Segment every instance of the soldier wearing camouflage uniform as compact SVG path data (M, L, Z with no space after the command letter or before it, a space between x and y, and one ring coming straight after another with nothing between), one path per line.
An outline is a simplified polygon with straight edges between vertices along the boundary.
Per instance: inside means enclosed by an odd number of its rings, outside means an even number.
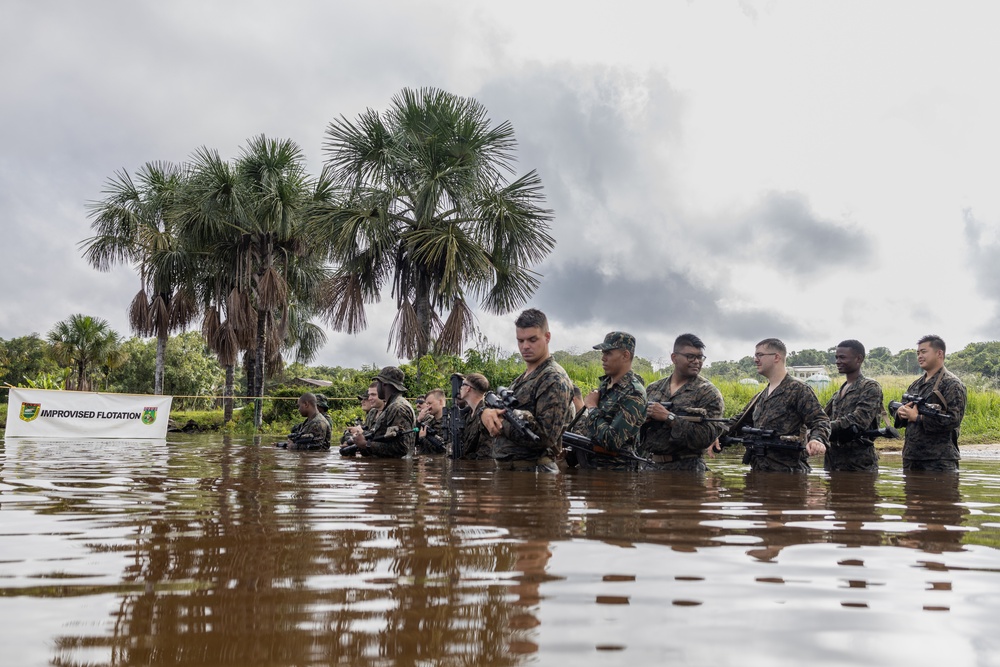
M425 401L417 414L417 425L419 429L416 440L416 453L423 455L437 455L447 453L450 437L447 426L448 422L445 405L446 401L444 391L440 389L433 389L425 395Z
M492 458L491 445L491 437L482 422L482 415L485 405L482 400L490 385L487 378L480 373L471 373L463 376L459 397L468 407L465 424L462 433L462 453L460 458L478 460L488 459Z
M625 332L611 332L594 349L602 350L602 366L607 374L600 378L600 385L598 389L588 394L584 401L587 412L581 420L586 435L591 438L596 454L576 453L582 467L609 469L636 469L635 457L638 446L639 431L646 417L646 394L642 380L631 368L634 355L635 337Z
M298 398L297 405L300 415L304 417L305 421L292 431L287 441L278 445L293 450L309 451L314 450L328 450L330 446L331 430L326 418L320 413L317 407L317 397L313 394L307 393Z
M415 414L412 407L404 396L406 388L403 383L405 376L399 368L385 366L375 378L378 398L385 402L385 408L379 412L367 439L361 426L354 426L349 429L355 444L358 444L358 453L364 456L384 458L403 458L413 450Z
M927 398L927 403L937 406L942 415L921 414L915 404L909 403L898 408L896 412L897 426L905 428L905 440L903 452L903 470L908 471L957 471L959 467L958 437L966 405L967 393L963 382L944 367L946 345L939 336L929 335L918 340L917 355L918 364L926 372L909 386L907 393Z
M809 472L811 468L807 457L824 453L829 443L830 422L812 389L803 382L788 375L785 366L786 347L779 339L771 338L761 341L756 347L754 357L758 372L769 380L768 387L751 402L750 423L757 428L774 430L778 435L802 438L802 432L806 432L806 447L798 451L771 448L759 453L748 448L743 463L749 463L753 471ZM746 425L746 408L736 420L735 424Z
M384 407L383 401L378 397L377 382L373 382L368 388L366 397L362 404L362 409L366 411L366 414L363 425L363 430L370 433L374 427L374 424L380 412Z
M671 358L674 368L670 377L654 382L646 389L647 399L646 421L640 430L642 455L651 458L652 463L643 465L645 469L702 472L708 470L703 458L707 449L725 430L722 422L697 421L701 418L721 418L724 410L724 401L720 390L699 374L704 360L704 343L694 334L682 334L675 341ZM672 409L668 409L661 404L673 403Z
M837 345L835 357L838 372L845 374L845 382L824 409L831 420L830 446L825 453L824 468L828 471L857 471L878 472L878 456L872 439L860 436L861 432L878 428L880 415L883 411L883 392L878 382L863 375L860 370L866 354L863 344L855 340L846 340Z
M534 442L516 434L508 421L503 418L503 410L487 408L482 411L481 421L492 437L492 452L499 468L512 470L557 473L556 458L562 450L562 432L571 415L572 383L565 371L549 354L550 333L546 316L538 309L528 309L520 314L515 323L519 351L527 365L526 371L512 382L509 388L517 399L522 417L533 425L533 430L540 438Z

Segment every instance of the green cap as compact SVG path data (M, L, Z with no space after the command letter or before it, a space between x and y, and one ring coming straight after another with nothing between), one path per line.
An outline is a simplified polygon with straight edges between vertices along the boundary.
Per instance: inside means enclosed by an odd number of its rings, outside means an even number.
M593 349L599 350L624 349L634 354L635 346L635 337L627 332L615 331L607 334L604 339L603 343L593 346Z

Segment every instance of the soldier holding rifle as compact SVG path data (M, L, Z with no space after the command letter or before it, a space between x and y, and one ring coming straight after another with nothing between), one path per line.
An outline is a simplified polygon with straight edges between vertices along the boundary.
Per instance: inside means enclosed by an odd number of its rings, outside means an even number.
M350 427L351 438L362 456L368 456L384 458L404 458L413 448L415 418L413 408L405 398L406 387L403 383L405 376L399 368L388 366L383 368L374 380L377 387L377 397L385 403L385 407L379 413L371 431L366 434L360 426Z
M499 467L514 470L557 473L556 458L562 449L561 439L564 426L570 419L571 409L572 383L565 371L549 353L550 332L545 314L536 309L528 309L520 314L515 323L518 349L527 366L526 371L513 381L510 388L519 406L518 412L527 420L533 420L536 438L525 437L504 415L511 409L485 408L482 413L482 422L492 437L493 455Z
M917 361L925 374L911 384L895 412L898 427L905 427L905 440L903 452L903 468L907 471L957 471L959 467L958 435L966 404L966 388L961 381L944 367L946 344L938 335L927 335L918 340Z
M674 367L671 376L650 384L646 391L647 397L646 421L641 428L641 452L652 459L652 463L646 465L645 469L703 472L708 469L703 460L704 452L724 431L724 401L720 390L699 374L705 359L704 344L698 336L689 333L678 336L674 344L671 359Z
M603 342L593 347L602 351L602 366L606 374L600 378L600 387L584 397L584 404L587 410L581 420L582 430L591 440L594 451L582 457L578 454L581 467L613 469L635 469L640 428L645 420L646 406L646 394L642 380L632 369L636 338L629 333L616 331L607 334Z
M835 354L835 361L839 372L845 375L845 381L824 409L831 419L830 446L825 453L824 466L827 471L840 471L844 470L878 472L878 458L873 439L865 434L878 428L879 418L883 411L883 392L878 382L861 374L861 367L866 355L864 345L857 340L849 339L838 344Z
M804 383L788 374L785 366L786 348L783 342L775 338L767 338L756 345L754 357L758 373L768 378L768 386L752 400L730 428L728 435L740 439L741 430L750 422L753 426L753 437L761 437L761 444L747 447L743 462L749 463L753 471L807 472L811 470L807 457L824 453L829 443L830 422L812 389ZM795 440L798 445L779 444L779 440ZM806 446L801 445L802 431L806 432ZM775 441L771 446L766 442L769 436Z

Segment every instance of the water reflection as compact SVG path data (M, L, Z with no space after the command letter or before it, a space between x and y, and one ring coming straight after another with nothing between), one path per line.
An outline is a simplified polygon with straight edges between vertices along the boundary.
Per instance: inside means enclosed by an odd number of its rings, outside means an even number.
M669 657L692 664L739 664L778 657L770 648L780 643L785 662L884 664L899 656L888 648L916 628L914 665L938 642L987 665L996 643L984 629L1000 610L998 598L976 593L997 586L1000 463L965 461L962 475L904 474L889 461L878 476L861 473L797 475L750 473L735 460L718 460L709 474L579 472L554 477L497 471L487 462L426 459L393 461L343 460L325 453L282 451L258 440L186 436L166 443L12 441L0 445L0 635L12 664L98 665L515 664L564 660L598 665L618 658L641 664ZM962 617L963 623L943 625L927 619L942 612ZM802 630L792 642L780 630L791 621ZM856 644L830 642L850 635Z

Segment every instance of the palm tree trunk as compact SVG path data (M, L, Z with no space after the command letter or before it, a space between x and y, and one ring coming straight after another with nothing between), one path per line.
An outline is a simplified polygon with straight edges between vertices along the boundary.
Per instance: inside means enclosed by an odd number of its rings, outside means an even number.
M253 395L257 397L255 401L254 424L256 428L260 428L262 421L262 400L264 384L266 331L266 314L262 309L258 315L257 337L256 341L255 376L255 387Z
M224 424L233 420L233 409L234 405L233 398L233 388L235 379L234 364L229 364L225 366L225 385L223 395L224 419Z
M432 310L430 300L430 282L423 272L419 272L415 286L415 297L414 308L416 313L419 331L419 336L417 342L417 358L423 357L428 351L431 338Z
M154 376L154 395L163 395L163 386L165 362L165 354L168 338L167 332L162 331L157 334L157 343Z

